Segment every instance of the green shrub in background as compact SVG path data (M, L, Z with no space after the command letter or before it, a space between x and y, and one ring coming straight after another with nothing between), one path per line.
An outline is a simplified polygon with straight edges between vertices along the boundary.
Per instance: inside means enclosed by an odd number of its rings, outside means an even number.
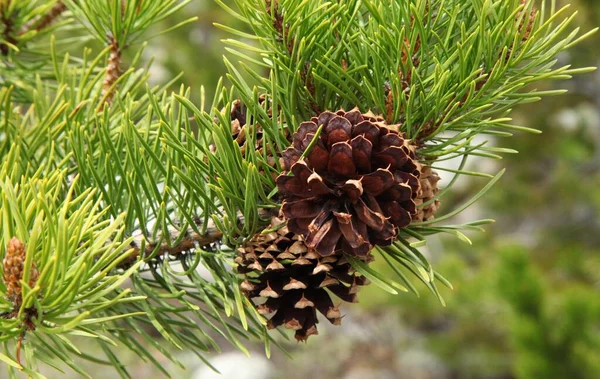
M600 299L597 290L579 285L573 285L558 291L548 289L537 269L532 266L526 250L518 248L500 250L501 262L498 272L498 284L500 293L510 305L512 312L509 323L510 327L510 340L514 350L514 371L516 376L523 379L536 378L573 378L590 379L596 377L600 372L600 361L597 356L600 349L600 333L598 323L600 319Z

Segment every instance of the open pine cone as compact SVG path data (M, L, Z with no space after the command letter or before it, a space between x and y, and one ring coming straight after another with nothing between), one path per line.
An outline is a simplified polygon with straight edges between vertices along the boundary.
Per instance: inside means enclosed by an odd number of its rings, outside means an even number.
M283 199L282 214L287 218L290 231L304 236L307 246L323 256L329 256L339 251L362 257L367 255L374 245L389 246L397 234L397 228L407 227L417 212L415 203L420 187L420 166L414 159L414 153L395 125L387 126L382 119L369 114L362 114L357 108L349 112L341 111L334 113L327 111L307 122L302 123L293 137L293 145L283 152L283 167L287 170L277 178L277 186ZM309 146L321 126L321 134L303 160L299 159Z
M267 299L263 303L257 306L258 312L266 317L270 316L268 323L268 328L275 328L282 325L287 328L295 330L295 338L299 341L304 341L311 335L317 334L317 310L325 316L332 324L339 325L342 317L338 307L332 302L331 293L348 302L357 302L356 294L360 286L367 284L367 280L355 273L348 262L341 256L323 257L307 248L301 236L293 233L284 225L282 220L274 218L271 227L280 229L276 231L264 234L257 234L238 249L238 254L235 260L238 272L246 276L240 287L250 299Z

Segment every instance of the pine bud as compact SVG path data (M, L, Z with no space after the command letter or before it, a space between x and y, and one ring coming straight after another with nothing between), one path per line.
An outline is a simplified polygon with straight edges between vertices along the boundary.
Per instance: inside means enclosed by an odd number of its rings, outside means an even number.
M3 279L7 289L6 294L7 299L11 301L15 308L19 308L22 302L22 289L21 282L23 278L23 274L25 269L26 251L25 246L22 241L15 237L13 237L7 245L6 254L3 261ZM32 265L30 272L29 285L34 286L38 277L38 272L34 262Z

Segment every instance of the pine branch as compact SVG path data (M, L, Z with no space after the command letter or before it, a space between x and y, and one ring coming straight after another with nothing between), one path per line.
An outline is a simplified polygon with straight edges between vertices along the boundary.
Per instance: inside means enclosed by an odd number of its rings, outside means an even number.
M67 9L66 5L60 0L58 0L47 13L42 16L33 19L24 24L18 34L24 34L30 31L34 30L38 32L47 28L53 24Z
M133 234L130 246L133 249L127 253L128 257L119 264L119 267L124 268L128 267L140 257L145 261L149 258L159 261L168 257L176 257L183 253L189 252L199 248L209 247L213 245L220 245L224 235L211 218L205 226L199 217L192 217L194 225L188 227L183 231L173 226L168 227L168 237L159 232L150 242L146 237L147 233L139 231ZM259 209L258 211L260 218L267 219L276 215L276 210ZM239 228L243 228L244 220L243 214L239 212L236 219Z
M284 21L284 16L279 7L279 0L265 0L267 14L272 15L273 19L272 25L277 33L277 40L283 43L291 59L293 59L294 51L296 44L296 40L294 36L290 34L290 26ZM309 103L310 107L316 115L322 111L318 104L313 100L316 96L316 89L311 75L309 75L311 65L310 61L305 61L300 70L300 77L306 88L311 96Z
M166 90L173 82L145 91L148 68L137 69L140 53L121 70L123 50L140 41L148 27L190 1L65 0L31 11L32 0L0 16L11 36L23 24L32 32L16 36L21 50L9 63L26 75L32 72L25 59L30 40L64 24L54 23L63 2L89 35L107 46L98 57L86 50L82 58L67 59L50 44L51 75L25 87L31 106L20 108L11 104L11 89L1 89L0 166L2 237L1 254L13 234L29 247L26 256L41 273L36 284L24 277L17 285L24 291L19 311L11 299L15 287L0 297L0 310L11 317L0 320L3 338L23 344L27 357L54 355L80 373L69 355L79 354L68 339L71 332L95 338L106 354L105 363L118 367L121 375L128 375L109 346L108 338L118 340L144 358L156 361L138 339L143 338L170 359L175 359L155 340L158 333L176 347L205 351L215 343L206 330L211 329L244 351L238 338L259 337L269 342L258 310L238 285L240 271L231 269L232 257L268 224L270 217L260 209L280 210L284 198L275 178L288 176L279 159L300 127L322 109L336 110L358 107L370 121L404 136L396 152L416 157L414 180L408 180L415 210L389 246L374 249L400 278L396 282L360 260L352 259L355 270L389 292L416 290L407 277L413 275L439 298L438 283L451 287L418 249L430 234L447 233L470 243L462 230L477 231L490 219L452 226L445 222L481 198L502 176L465 170L469 156L495 157L514 151L472 142L480 134L504 136L522 128L509 124L508 110L517 103L538 99L535 93L519 93L523 88L542 79L566 77L587 69L553 68L555 55L583 39L575 33L561 36L571 18L556 24L524 12L523 0L458 1L421 0L416 2L371 0L328 2L300 0L236 0L240 13L227 9L235 18L247 22L254 34L225 27L243 38L229 41L229 51L254 65L226 62L231 88L220 82L213 103L193 105L187 87L170 96ZM433 205L466 175L491 179L471 199L434 218L424 215L423 208ZM431 162L462 158L451 182L439 192L433 175L426 181L424 162L432 172ZM20 339L29 319L37 329L25 343ZM307 158L318 139L307 140L303 156ZM328 215L317 208L304 213L300 215ZM200 264L212 278L203 278L196 269ZM35 318L26 315L30 307L41 310ZM5 345L9 366L20 368L10 355ZM28 375L36 364L28 361L23 369ZM231 136L236 121L240 135ZM427 183L429 194L418 193ZM388 142L399 143L391 134ZM121 287L130 278L131 287Z
M515 21L520 23L515 33L515 38L506 49L498 53L498 60L502 60L505 64L509 64L512 55L516 53L517 45L518 42L523 43L527 42L529 39L536 20L536 14L537 10L535 6L531 6L531 10L527 11L527 4L528 0L520 0L521 8L517 13L515 17ZM447 114L443 114L438 120L430 120L424 123L418 132L415 138L417 144L423 146L427 140L434 136L442 125L442 121L448 121ZM484 68L475 80L475 84L472 91L463 95L458 101L459 107L464 106L466 102L484 88L490 77L492 68Z

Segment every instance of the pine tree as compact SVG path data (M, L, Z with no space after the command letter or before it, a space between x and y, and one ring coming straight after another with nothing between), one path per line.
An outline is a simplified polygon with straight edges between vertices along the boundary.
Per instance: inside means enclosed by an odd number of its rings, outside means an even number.
M232 34L225 49L237 59L224 58L229 74L216 86L214 99L206 99L203 88L187 82L174 94L168 90L179 78L153 89L146 85L149 70L139 62L151 26L179 10L191 1L97 0L0 0L0 207L1 213L0 254L3 258L3 279L0 285L0 357L13 377L17 370L39 378L38 361L63 370L65 365L86 377L73 356L114 367L123 378L129 375L113 349L118 342L167 374L153 355L156 350L175 362L176 358L156 338L156 333L175 347L202 354L217 348L215 333L243 351L245 339L263 339L267 355L275 341L268 329L281 325L294 330L299 341L317 333L318 311L336 325L342 314L329 295L356 302L358 287L370 282L393 294L417 290L411 279L420 281L439 298L438 284L451 286L418 249L430 234L448 233L470 243L463 231L477 231L492 220L479 220L460 225L448 223L499 181L501 175L466 170L466 162L473 157L496 159L514 150L474 141L479 136L505 137L536 130L512 124L508 116L513 106L564 92L535 90L539 80L566 79L592 69L556 67L556 56L592 33L566 32L573 15L552 5L539 8L527 0L353 0L333 3L314 0L235 0L233 6L217 0L230 16L244 24L241 31L227 25L215 25ZM444 196L457 181L470 177L488 178L488 182L464 204L444 204ZM385 277L368 265L374 259L386 260L398 278ZM438 189L438 171L454 172L453 180ZM89 345L96 344L106 357L90 356ZM443 161L459 157L460 167L450 170ZM201 93L199 104L190 100L192 91ZM210 279L198 273L199 266L210 273Z

